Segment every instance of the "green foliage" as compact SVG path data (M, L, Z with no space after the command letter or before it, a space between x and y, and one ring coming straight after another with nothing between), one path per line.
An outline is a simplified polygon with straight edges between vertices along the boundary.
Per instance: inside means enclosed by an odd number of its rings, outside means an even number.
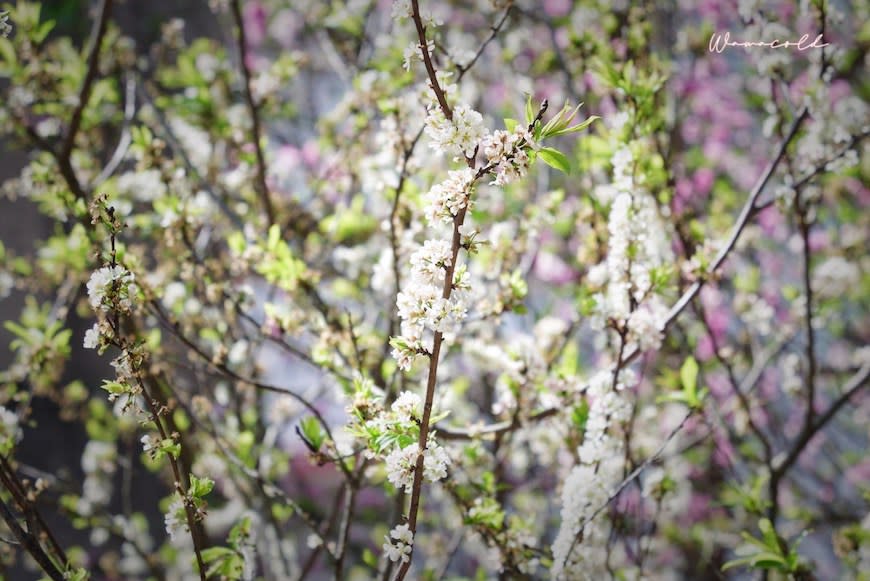
M326 433L323 429L319 420L313 416L307 416L300 421L300 427L302 434L310 446L313 452L319 451L326 439Z
M296 290L301 281L309 280L310 275L304 262L295 257L287 242L281 239L281 228L277 225L271 225L266 243L262 248L263 259L256 267L257 272L265 277L267 281L286 291L291 292Z
M697 410L701 409L704 399L709 391L705 388L698 390L697 380L699 371L698 364L694 357L690 356L685 359L683 364L680 369L680 378L681 390L677 392L668 393L657 398L657 402L674 402L683 403L693 410Z
M723 571L736 567L747 566L752 569L767 570L773 570L789 574L793 574L803 571L804 567L801 563L796 547L806 532L794 542L795 546L790 548L787 544L776 532L770 520L763 518L758 521L758 527L761 533L761 539L746 532L740 533L745 543L736 549L736 553L741 556L728 562L721 567Z
M55 385L61 374L70 352L70 342L72 331L64 328L63 322L52 318L52 303L39 304L33 296L28 296L25 301L25 306L18 321L5 321L3 327L15 336L9 345L16 353L17 359L28 371L28 378L38 392L45 392Z
M542 147L537 153L540 159L549 166L566 174L571 174L571 167L569 159L565 154L555 149L548 147Z
M190 484L188 492L192 497L201 499L208 495L213 489L215 484L213 480L207 477L197 477L190 473Z
M747 511L748 513L759 516L763 515L770 506L770 501L767 497L767 492L766 485L769 481L769 477L762 475L755 475L750 480L748 484L743 485L733 484L729 484L723 492L722 497L722 502L727 506L740 507Z
M230 581L238 580L243 578L245 569L245 549L250 543L252 522L249 517L243 517L230 531L227 540L229 547L215 546L202 550L202 559L207 566L206 573L207 578L218 576L222 579Z

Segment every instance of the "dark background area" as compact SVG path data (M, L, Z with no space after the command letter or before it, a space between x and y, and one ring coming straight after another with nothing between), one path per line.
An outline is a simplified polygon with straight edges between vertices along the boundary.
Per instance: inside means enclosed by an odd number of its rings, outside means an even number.
M23 474L31 478L46 473L80 488L83 476L80 459L87 437L81 424L60 422L55 404L37 396L33 402L31 421L24 427L24 437L16 451L16 458L21 464ZM185 22L185 38L220 36L219 25L205 0L146 1L128 0L113 5L113 23L134 40L141 55L159 37L162 24L173 18L182 18ZM34 256L37 241L48 237L52 231L51 221L39 214L34 204L22 197L12 200L0 196L0 238L8 251L17 256ZM82 336L93 321L85 321L71 314L68 326L73 330L72 351L61 385L76 380L82 381L92 392L99 389L100 381L112 374L107 357L99 357L95 351L82 349ZM56 21L53 36L71 36L79 49L86 44L93 22L91 13L99 3L85 0L50 0L42 3L42 18ZM31 154L15 142L0 139L0 184L18 175ZM69 522L43 503L41 511L63 547L87 541L87 531L75 531ZM153 474L135 474L137 484L134 510L150 506L152 511L166 490ZM15 289L8 298L0 300L0 322L18 319L27 292ZM0 324L0 369L7 368L14 357L8 346L13 336ZM39 573L21 566L20 560L17 566L6 573L7 581L34 581L43 577ZM162 527L162 514L153 514L152 531ZM51 299L42 295L41 300Z

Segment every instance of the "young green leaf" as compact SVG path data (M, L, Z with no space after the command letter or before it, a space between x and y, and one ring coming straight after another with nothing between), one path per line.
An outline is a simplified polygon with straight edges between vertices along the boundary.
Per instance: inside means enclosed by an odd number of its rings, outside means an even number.
M570 163L566 155L555 149L547 147L543 147L538 153L542 161L551 167L567 174L570 174Z

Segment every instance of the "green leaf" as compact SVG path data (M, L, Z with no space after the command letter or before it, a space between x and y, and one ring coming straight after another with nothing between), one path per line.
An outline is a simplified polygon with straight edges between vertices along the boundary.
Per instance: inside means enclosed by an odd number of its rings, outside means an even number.
M214 481L207 477L199 478L192 474L190 476L190 486L189 493L196 498L203 498L211 492L215 485Z
M535 117L535 115L532 104L532 95L528 94L525 108L526 122L527 124L531 124Z
M369 549L364 549L362 557L363 562L370 567L377 568L378 564L378 557Z
M566 155L556 149L545 147L540 150L538 154L542 161L548 165L566 174L570 174L570 163Z
M508 132L513 132L516 127L519 123L517 120L510 118L506 118L502 121L504 121L505 127Z
M571 414L572 422L578 433L584 434L589 414L589 404L585 399L581 401L580 405L574 407Z
M582 122L570 127L565 128L554 132L548 135L552 137L558 136L565 135L578 132L583 130L587 128L590 124L599 119L601 117L593 115L588 118Z
M326 437L324 432L318 419L313 416L309 416L300 420L300 428L302 433L314 449L313 451L319 451Z
M684 390L688 393L694 393L697 386L697 379L699 368L696 360L690 355L684 362L680 370L681 383Z
M2 70L7 70L11 73L12 68L17 64L17 56L14 48L12 42L5 38L0 38L0 57L4 62L8 64L9 68Z

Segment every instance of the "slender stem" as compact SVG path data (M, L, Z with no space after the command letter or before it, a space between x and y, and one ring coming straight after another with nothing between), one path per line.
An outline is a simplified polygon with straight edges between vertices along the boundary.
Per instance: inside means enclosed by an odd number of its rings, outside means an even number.
M344 578L344 566L349 535L356 501L357 493L356 487L348 484L345 492L344 509L340 526L338 540L338 545L336 549L335 580L340 581Z
M68 165L73 148L76 136L80 128L84 111L88 103L94 82L97 76L99 68L99 56L110 18L113 4L111 0L103 0L92 34L90 51L87 62L87 69L79 92L77 101L58 157Z
M51 550L63 564L67 564L69 560L65 552L49 527L30 499L28 493L5 456L0 455L0 477L4 486L12 495L24 514L31 528L31 534L37 527L45 537Z
M732 230L731 234L723 247L719 252L710 267L710 274L719 269L735 246L741 234L754 212L755 204L786 152L788 146L796 134L801 124L808 114L808 109L804 107L793 122L786 136L782 141L775 156L768 165L766 169L751 191ZM692 285L681 297L669 312L664 326L665 330L672 323L699 292L705 281L700 279Z
M777 465L772 472L769 486L772 504L770 511L771 518L776 516L774 500L778 497L779 484L815 435L825 427L851 398L867 385L867 381L870 376L870 362L860 368L845 385L841 394L830 407L810 424L806 424L798 438L782 462Z
M288 389L258 381L235 372L223 363L214 361L199 345L182 333L177 323L173 323L156 300L150 303L154 313L165 327L173 332L176 337L207 364L226 376L260 390L273 392L289 396L299 403L315 417L321 424L330 441L335 442L331 429L322 414L313 404L300 394ZM354 476L342 458L337 457L335 461L349 480L354 480Z
M457 79L460 81L467 71L471 69L483 53L487 47L497 36L506 22L513 7L513 3L509 3L500 19L495 25L491 27L489 36L484 40L470 61L463 65L456 64L456 67L459 73Z
M420 14L418 0L412 0L412 16L418 36L423 60L430 82L433 91L441 109L448 121L452 121L452 111L446 99L446 96L439 83L437 77L428 48L425 29Z
M43 549L35 535L31 532L25 531L19 524L17 519L5 502L0 497L0 514L8 527L15 536L18 541L28 552L31 556L47 575L54 581L64 581L64 575Z
M807 408L805 414L805 424L812 424L815 412L815 402L817 363L815 352L815 331L813 325L813 295L811 279L811 267L810 226L805 208L800 213L799 217L803 254L803 278L805 298L804 314L807 337L806 353L808 368L806 380L807 394Z
M201 553L201 540L197 534L196 519L193 507L188 501L186 487L179 468L177 459L171 454L166 454L174 477L175 492L181 496L185 510L185 514L193 543L193 547L200 577L202 581L207 581L205 565ZM147 391L143 381L138 373L134 376L141 390L154 422L162 440L170 439L170 435L166 431L160 419L160 410L155 406L155 402Z
M421 497L425 452L427 448L437 375L440 352L443 340L443 334L439 331L434 334L433 348L429 357L429 369L418 443L418 452L414 473L408 519L408 525L411 532L415 535L417 528L417 521ZM443 299L449 299L451 295L453 286L453 276L461 240L459 229L464 222L467 206L454 217L454 223L450 265L446 269L442 294ZM410 567L414 551L412 547L411 558L402 564L397 573L395 580L400 581L404 579Z
M719 343L711 326L706 316L706 312L703 306L698 300L692 303L699 319L702 323L712 344L714 355L719 362L726 370L732 390L736 396L747 418L747 423L763 446L765 462L769 465L772 460L773 452L770 442L766 434L758 425L752 417L752 407L748 397L740 388L740 384L737 380L733 365L728 360L722 353Z
M252 124L252 138L255 151L257 165L256 186L268 220L270 224L275 224L275 212L269 193L266 177L266 164L261 142L261 132L259 110L253 96L251 81L251 72L247 61L248 53L245 29L239 0L232 0L231 7L236 26L240 64L244 82L244 94Z

